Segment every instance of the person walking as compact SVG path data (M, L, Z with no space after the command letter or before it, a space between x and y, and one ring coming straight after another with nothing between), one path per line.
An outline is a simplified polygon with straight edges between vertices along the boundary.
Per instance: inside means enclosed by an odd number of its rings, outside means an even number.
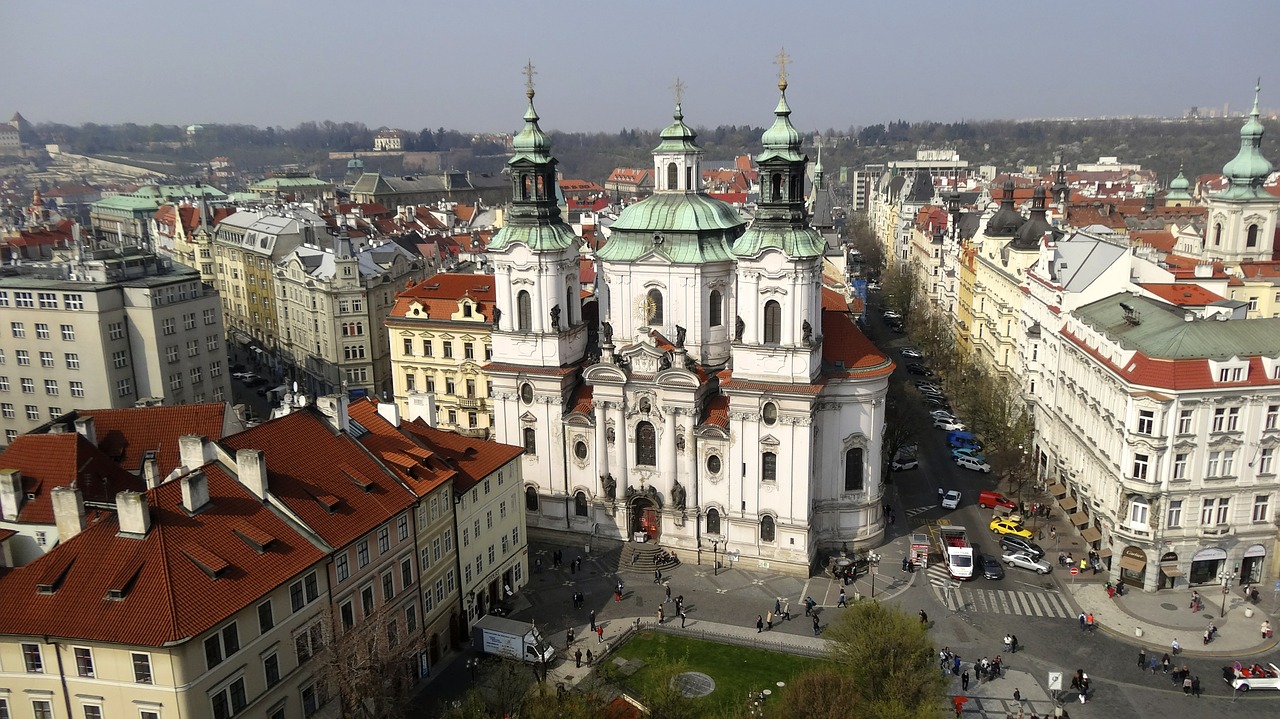
M806 596L805 603L806 610L805 612L805 616L811 616L816 605L816 601L810 596Z
M1161 664L1163 668L1163 673L1168 674L1170 670L1171 666L1171 660L1169 654L1165 654L1161 660Z
M812 621L814 636L818 636L820 632L820 627L819 618L817 614L812 614Z
M575 638L575 632L573 627L569 627L566 633L567 642L566 645L566 649L573 645Z
M767 613L766 620L767 629L772 631L774 615L772 611L771 611Z
M580 648L576 650L575 655L576 668L581 668L582 663L583 653Z
M661 583L661 569L655 569L654 576L654 583Z
M1014 701L1020 705L1022 701L1020 691L1016 686L1013 693L1013 697Z
M593 661L593 656L592 652L589 647L586 652L586 660L589 666Z
M928 626L928 615L922 608L919 612L920 622L924 625Z
M1200 678L1197 676L1192 678L1191 691L1192 695L1198 698L1201 696L1201 689Z
M672 590L670 585L668 584L665 589L665 598L663 604L668 603L672 601Z
M596 629L596 614L594 609L591 609L589 615L590 629L593 633Z
M597 626L595 631L596 631L598 638L598 643L604 643L603 635L604 631L602 626Z
M952 671L953 675L959 675L961 671L961 659L959 655L953 655L952 660Z
M781 617L782 611L781 598L776 598L775 601L774 614Z
M1086 621L1087 627L1089 632L1093 632L1095 628L1095 621L1094 616L1091 612L1087 614Z
M1184 696L1190 696L1192 688L1192 678L1188 675L1182 680L1182 687L1184 692Z
M1172 640L1171 646L1172 654L1175 656L1179 654L1182 648L1180 644L1176 638Z
M782 616L786 621L790 621L791 617L789 609L789 598L784 604L782 610Z
M764 624L762 615L758 615L756 623L757 629L757 633L763 632Z
M1084 632L1086 628L1086 614L1082 611L1078 616L1078 620L1080 627L1081 631Z
M1010 634L1011 642L1011 646L1010 653L1016 653L1019 647L1019 642L1016 634Z
M969 683L969 673L966 671L961 674L961 681L962 691L967 691Z
M681 619L681 628L685 628L687 619L687 615L685 611L679 609L679 615Z
M665 616L665 612L664 607L660 605L657 610L657 614L658 624L660 625L664 623Z
M1140 670L1145 671L1147 664L1147 657L1146 653L1145 648L1141 648L1138 657L1138 666Z
M839 595L837 605L838 608L843 607L847 608L847 601L846 594L844 589L842 589Z
M1261 629L1262 639L1269 639L1272 635L1272 629L1269 620L1264 620L1261 624Z

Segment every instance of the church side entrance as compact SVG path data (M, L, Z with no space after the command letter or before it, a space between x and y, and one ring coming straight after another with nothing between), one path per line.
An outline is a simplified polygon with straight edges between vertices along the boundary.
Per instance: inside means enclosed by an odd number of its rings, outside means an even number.
M630 505L631 527L631 534L633 539L637 539L641 534L645 535L645 541L656 542L660 540L660 515L656 505L653 500L643 497L635 497Z

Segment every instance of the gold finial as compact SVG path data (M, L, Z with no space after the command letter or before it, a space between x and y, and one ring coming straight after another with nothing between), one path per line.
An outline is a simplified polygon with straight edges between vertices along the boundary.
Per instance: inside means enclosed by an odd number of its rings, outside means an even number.
M784 92L788 85L786 67L789 61L789 57L783 48L776 57L774 64L778 65L779 69L778 80L778 88Z
M531 99L534 97L534 92L533 77L536 73L536 72L530 58L524 67L524 72L526 79L526 93L528 98Z
M685 86L678 76L672 88L674 93L675 101L677 106L681 105L683 93Z

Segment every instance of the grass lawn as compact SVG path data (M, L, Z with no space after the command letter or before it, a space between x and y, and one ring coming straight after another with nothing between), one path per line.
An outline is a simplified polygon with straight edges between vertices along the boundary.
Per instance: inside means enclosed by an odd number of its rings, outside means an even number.
M769 689L773 692L768 701L772 703L784 699L789 688L775 686L780 681L790 684L793 676L820 665L821 660L727 644L716 643L656 632L641 632L614 653L618 658L643 660L647 665L631 677L622 679L625 684L643 697L658 679L653 667L664 652L669 661L685 661L686 671L704 672L715 680L716 690L708 696L690 700L702 716L711 716L728 707L746 703L747 692Z

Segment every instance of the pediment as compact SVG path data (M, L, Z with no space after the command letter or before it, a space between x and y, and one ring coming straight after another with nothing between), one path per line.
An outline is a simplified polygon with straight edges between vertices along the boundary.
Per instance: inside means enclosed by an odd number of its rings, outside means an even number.
M660 372L655 379L655 383L665 388L697 389L700 385L698 377L691 372L682 368L674 368Z
M587 367L583 373L583 378L586 383L591 385L602 384L623 383L627 382L627 374L622 368L616 365L600 362Z
M521 422L531 423L537 421L537 417L529 411L525 411L527 412L522 413L519 418Z
M760 445L775 446L780 446L780 441L772 435L765 435L760 441Z

